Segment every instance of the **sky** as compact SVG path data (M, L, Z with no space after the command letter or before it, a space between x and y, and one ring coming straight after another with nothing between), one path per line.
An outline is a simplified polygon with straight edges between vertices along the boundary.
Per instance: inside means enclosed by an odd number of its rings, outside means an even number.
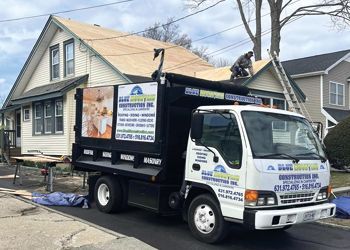
M7 95L20 72L49 16L13 21L3 21L9 19L45 14L114 2L117 0L36 0L0 0L0 102ZM134 0L130 2L92 9L72 12L56 15L79 21L98 25L120 31L131 32L143 30L156 22L165 23L169 17L178 18L197 11L188 6L188 0ZM234 0L227 0L212 8L178 22L182 32L187 34L194 40L207 36L234 26L239 27L192 44L197 47L206 47L208 53L233 45L227 49L213 54L212 60L226 59L233 62L237 57L247 51L252 49L252 42L246 41L248 37L242 25L238 10ZM301 18L296 21L286 25L283 29L281 35L281 51L280 56L281 60L285 60L342 50L350 49L350 28L338 30L333 26L329 16L310 16ZM283 15L290 13L296 8L302 5L311 4L322 0L294 0L292 5L286 8ZM266 51L269 47L270 39L268 34L262 37L263 44L262 49L264 58L269 58ZM270 18L268 15L262 18L263 30L269 30ZM262 10L262 15L270 13L266 2ZM205 8L218 0L209 0L207 5L201 7ZM243 40L247 42L239 42Z

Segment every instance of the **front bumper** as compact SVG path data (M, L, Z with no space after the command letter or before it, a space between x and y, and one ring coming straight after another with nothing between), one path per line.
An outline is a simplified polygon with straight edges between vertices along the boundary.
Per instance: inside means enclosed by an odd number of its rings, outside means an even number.
M335 204L329 203L323 203L325 204L314 205L303 207L275 210L259 210L245 209L244 216L244 223L248 228L261 230L282 228L289 225L297 224L314 221L321 219L328 218L334 216L336 208Z

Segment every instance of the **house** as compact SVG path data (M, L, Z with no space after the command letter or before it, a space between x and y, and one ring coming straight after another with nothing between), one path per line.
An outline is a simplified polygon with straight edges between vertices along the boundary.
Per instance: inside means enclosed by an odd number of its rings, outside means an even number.
M283 89L278 77L276 70L270 60L261 60L253 63L253 70L254 76L247 78L239 78L234 80L234 83L248 87L251 95L261 98L265 106L277 108L287 110L288 106L285 97L283 93ZM211 69L204 71L196 72L196 77L216 81L229 81L231 74L230 67L222 67L220 68ZM287 74L294 91L298 97L303 103L307 98L303 92L288 74Z
M75 138L74 130L75 118L75 103L74 96L76 87L123 84L130 82L136 77L149 77L158 67L159 61L153 61L154 48L168 48L165 54L164 69L185 75L194 76L194 72L212 68L214 67L186 49L172 44L106 29L96 25L90 25L54 16L51 16L48 20L10 92L1 111L1 122L6 128L11 146L19 148L22 154L28 153L34 150L50 155L70 155L72 144ZM103 108L107 105L95 105L95 112L106 112ZM110 121L102 125L104 131L110 128ZM190 61L192 63L184 67L180 67ZM98 93L102 95L106 97L106 93Z
M22 154L38 151L50 155L70 155L72 144L75 140L75 104L74 95L78 87L89 87L120 84L149 80L151 75L158 67L159 61L153 61L154 48L166 48L163 70L188 76L207 79L211 77L215 80L222 80L216 73L217 69L188 50L179 46L117 31L54 16L50 16L9 94L0 112L1 116L1 122L6 128L10 146L19 149ZM84 114L93 114L101 119L89 121L89 116L83 118L82 132L89 136L102 138L111 132L112 123L111 98L108 91L91 91L83 108ZM236 84L244 84L250 88L252 94L263 98L265 104L280 108L287 109L287 105L281 92L282 88L278 81L273 68L271 62L256 62L257 72L251 79L237 80ZM305 99L305 94L293 83L294 88L301 99ZM223 80L228 80L230 76L229 68L223 70L226 74Z
M285 69L292 77L297 84L306 95L307 99L305 103L306 108L311 117L312 121L322 123L324 128L324 134L327 134L328 130L347 117L350 116L350 94L349 90L350 72L350 50L344 50L331 53L323 54L286 61L282 62Z

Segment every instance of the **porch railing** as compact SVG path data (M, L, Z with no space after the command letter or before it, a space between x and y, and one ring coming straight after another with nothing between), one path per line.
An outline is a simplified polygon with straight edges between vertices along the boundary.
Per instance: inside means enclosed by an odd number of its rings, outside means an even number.
M10 155L11 152L10 149L12 148L16 148L16 131L14 130L8 130L0 129L0 159L3 163L6 159L8 162L11 156Z

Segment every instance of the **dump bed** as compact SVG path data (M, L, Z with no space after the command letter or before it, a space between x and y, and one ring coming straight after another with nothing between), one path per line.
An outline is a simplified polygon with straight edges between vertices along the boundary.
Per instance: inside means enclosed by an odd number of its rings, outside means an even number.
M167 74L165 80L158 82L153 81L91 88L78 89L76 95L76 141L73 147L73 162L75 169L85 171L97 171L109 173L115 173L141 180L147 180L159 183L176 184L182 179L185 165L185 155L190 127L192 111L199 106L212 105L224 105L233 104L236 100L241 104L261 104L261 99L248 96L249 91L246 87L236 86L230 83L209 81L175 74Z

